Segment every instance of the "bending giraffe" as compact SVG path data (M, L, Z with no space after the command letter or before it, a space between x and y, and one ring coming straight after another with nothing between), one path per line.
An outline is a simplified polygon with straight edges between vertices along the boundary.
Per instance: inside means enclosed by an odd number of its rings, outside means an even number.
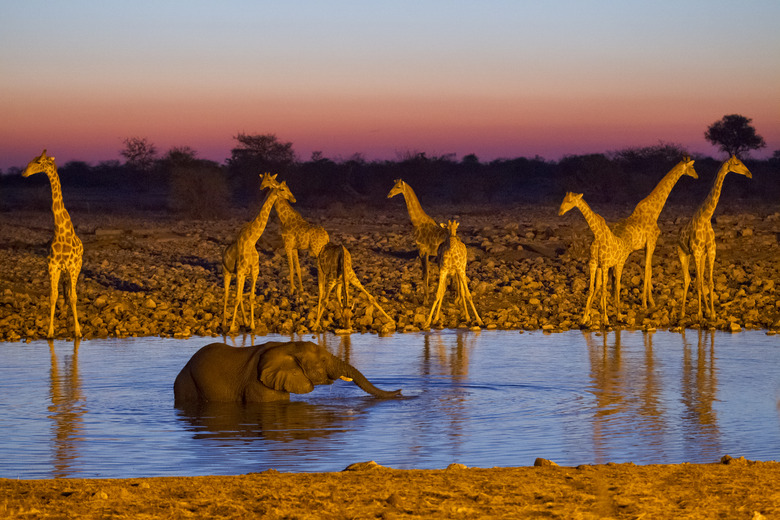
M319 293L316 320L314 330L320 329L320 323L324 308L333 289L336 288L337 301L342 311L345 329L351 331L351 322L352 306L350 302L349 289L350 285L355 287L366 295L372 307L376 307L386 319L394 323L393 319L387 314L375 298L366 290L357 277L352 267L351 255L345 246L329 242L318 250L310 250L317 259L318 275L318 285ZM344 290L344 298L342 302L342 286Z
M449 276L455 277L464 316L467 321L470 317L468 310L467 301L471 308L479 325L484 325L478 314L468 287L468 278L466 274L467 256L467 249L465 245L456 235L459 224L457 221L450 220L446 227L442 224L441 228L447 231L448 235L438 250L439 280L435 299L423 328L429 328L432 320L439 321L441 307Z
M281 233L288 261L290 286L291 294L296 292L295 280L296 276L302 294L303 288L298 252L300 250L309 250L311 257L316 257L315 252L319 252L325 244L329 243L329 236L326 230L319 226L312 226L291 206L289 201L279 197L274 206L281 224Z
M54 317L58 294L59 279L62 272L67 273L69 282L68 298L73 316L75 337L81 337L81 330L78 322L76 284L82 266L83 246L81 241L76 234L72 222L64 205L61 188L54 157L46 155L45 148L41 155L33 159L27 166L22 175L26 177L42 172L46 174L50 182L52 197L52 210L54 218L54 237L50 246L50 253L48 257L48 269L50 281L50 317L47 337L52 338L54 334Z
M608 271L613 268L615 281L615 299L616 315L618 320L622 319L620 307L620 289L623 266L630 252L629 245L611 231L603 217L593 212L583 199L583 194L567 192L558 212L560 217L575 207L580 210L594 235L594 239L590 248L589 271L589 290L585 308L581 321L584 325L590 324L590 309L595 293L601 290L602 325L609 325L606 309ZM594 280L597 284L594 291Z
M424 291L424 303L428 304L429 294L429 286L428 281L429 277L430 257L437 255L439 247L448 237L446 227L439 224L423 210L418 199L410 186L399 178L388 194L389 199L401 193L405 200L409 216L414 229L414 240L418 249L422 270L422 279Z
M707 270L709 305L705 294L705 305L712 320L715 316L714 307L714 292L713 273L716 250L715 236L711 221L719 199L726 174L732 172L752 178L752 174L747 168L737 157L733 155L722 164L717 174L712 188L701 207L696 211L691 219L680 231L677 247L683 276L683 294L679 320L684 319L688 288L690 281L689 264L691 255L694 260L698 301L698 319L702 320L702 296L704 292L704 286L705 266Z
M243 301L243 290L245 279L248 273L251 279L250 292L250 328L254 330L254 307L256 283L259 272L259 255L256 248L256 244L264 231L273 205L279 198L295 202L295 199L284 181L271 188L266 197L259 213L253 220L243 225L236 239L224 249L222 257L224 288L224 299L222 329L226 332L227 309L231 277L236 276L236 294L230 330L234 330L238 308L240 307L243 324L247 324L246 316ZM268 187L265 178L261 188Z
M630 216L615 223L612 227L613 233L623 240L631 252L645 248L645 258L644 281L642 295L642 309L646 308L649 300L651 308L655 305L652 296L652 257L660 232L657 221L661 212L672 189L683 174L697 179L698 177L693 167L694 160L686 156L668 172L649 195L637 204Z

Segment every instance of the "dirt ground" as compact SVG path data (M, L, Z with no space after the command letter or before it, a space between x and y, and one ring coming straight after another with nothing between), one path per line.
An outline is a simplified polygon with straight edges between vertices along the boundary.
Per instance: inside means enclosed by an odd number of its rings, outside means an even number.
M728 464L637 465L622 464L570 467L467 468L455 465L443 470L396 470L363 463L339 473L281 473L271 470L262 473L236 476L173 477L107 480L99 479L18 480L0 479L0 516L7 518L287 518L550 518L573 519L609 518L698 519L767 519L780 517L780 463L731 459Z

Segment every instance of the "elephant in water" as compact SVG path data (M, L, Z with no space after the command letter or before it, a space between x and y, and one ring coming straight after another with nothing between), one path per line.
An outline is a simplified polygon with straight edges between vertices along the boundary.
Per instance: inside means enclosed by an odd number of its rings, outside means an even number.
M223 343L213 343L205 346L194 354L177 376L174 385L174 396L177 404L196 401L229 402L259 402L289 400L289 393L305 394L312 391L315 385L331 384L338 378L353 382L364 391L378 398L400 397L401 390L385 391L377 388L356 368L329 353L325 348L314 343L305 341L288 342L270 342L248 347L232 347Z

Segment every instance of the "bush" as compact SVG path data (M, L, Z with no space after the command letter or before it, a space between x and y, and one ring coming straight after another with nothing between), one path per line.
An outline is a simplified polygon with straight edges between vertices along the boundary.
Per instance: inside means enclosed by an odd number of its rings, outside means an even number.
M219 165L210 161L194 160L172 165L170 173L169 209L190 218L203 219L223 218L228 213L230 196L225 173Z

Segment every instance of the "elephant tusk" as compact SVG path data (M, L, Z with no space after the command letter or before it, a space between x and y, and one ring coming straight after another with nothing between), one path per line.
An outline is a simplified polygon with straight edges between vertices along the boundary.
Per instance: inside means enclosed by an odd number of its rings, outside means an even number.
M340 379L348 382L352 382L353 380L354 379L344 376L340 376Z

